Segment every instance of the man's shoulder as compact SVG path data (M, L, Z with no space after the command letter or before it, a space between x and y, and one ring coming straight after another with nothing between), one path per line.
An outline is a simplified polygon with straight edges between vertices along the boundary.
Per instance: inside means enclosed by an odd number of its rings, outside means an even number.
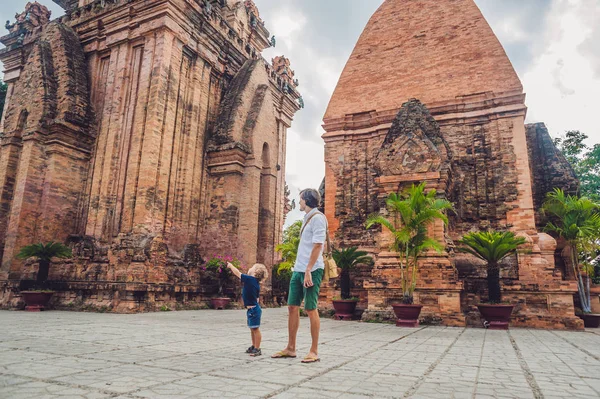
M314 221L321 224L325 224L327 223L327 219L325 215L323 213L319 212L320 213L315 214L314 219Z

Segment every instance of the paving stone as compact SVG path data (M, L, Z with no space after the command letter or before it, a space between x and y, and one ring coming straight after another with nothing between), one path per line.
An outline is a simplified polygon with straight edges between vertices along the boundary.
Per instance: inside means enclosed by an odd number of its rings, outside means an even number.
M310 346L309 326L304 322L298 338L298 359L271 359L270 355L284 348L287 341L286 309L265 309L263 315L269 326L263 329L263 357L250 357L244 351L249 345L249 332L243 324L244 311L202 311L125 315L55 312L42 313L33 318L20 312L0 312L0 332L10 333L6 325L20 331L27 325L31 333L16 340L0 341L0 348L0 398L102 398L110 396L123 399L220 397L335 398L395 397L436 398L531 398L534 392L521 365L533 373L534 380L545 398L584 398L600 397L599 361L588 348L594 343L600 347L600 335L588 333L548 332L514 329L507 332L478 329L440 328L405 329L387 325L322 320L320 362L306 365L299 362ZM524 361L522 365L510 340L512 335ZM549 343L562 346L555 351Z
M0 398L21 399L41 398L48 399L100 399L112 397L110 394L68 386L54 384L43 382L32 382L8 387L0 387Z
M179 379L189 377L193 374L180 371L172 371L166 372L162 369L138 365L122 365L122 366L93 371L89 371L65 377L55 378L56 381L99 389L119 393L128 393L140 388L146 388L154 385L167 383Z
M173 398L184 397L188 398L193 397L219 397L228 398L233 397L258 398L277 391L285 387L284 386L271 383L225 378L219 376L207 375L202 375L191 378L180 380L175 382L163 384L159 384L152 387L135 393L135 396L154 398Z

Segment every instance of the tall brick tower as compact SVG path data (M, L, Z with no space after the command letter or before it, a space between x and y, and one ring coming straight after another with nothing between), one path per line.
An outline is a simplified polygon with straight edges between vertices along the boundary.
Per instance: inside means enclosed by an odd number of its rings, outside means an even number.
M10 33L0 39L6 48L0 51L9 88L5 114L0 129L0 236L2 303L15 302L18 281L33 277L37 268L14 258L21 246L40 241L65 241L74 248L74 258L52 266L49 279L60 286L59 300L77 299L124 309L166 300L195 301L209 294L199 275L200 260L218 254L238 256L246 266L258 261L272 266L283 225L286 133L300 104L288 60L278 56L275 68L261 57L261 52L270 45L269 34L252 0L53 0L65 9L65 15L51 22L48 9L33 1L10 27Z
M515 325L566 328L580 328L582 324L574 317L572 296L576 289L572 281L566 281L554 261L556 240L540 232L534 209L532 179L546 177L531 175L530 151L547 132L527 136L525 122L526 109L523 88L503 48L473 0L386 0L369 21L344 69L324 117L326 174L326 212L338 241L344 245L359 245L377 254L377 265L357 283L368 313L388 311L391 302L400 298L396 255L387 251L388 234L363 228L368 214L382 210L386 195L412 184L423 182L454 203L456 210L447 229L440 224L433 227L432 232L437 239L447 244L448 252L441 255L431 254L422 260L416 298L422 304L424 317L451 325L463 325L474 320L473 304L484 294L484 267L474 259L454 253L452 242L468 231L492 228L509 229L528 239L527 249L503 266L502 273L505 298L518 304L514 316ZM572 187L575 176L562 158L553 165L543 157L536 162L549 164L545 170L558 177L551 184Z

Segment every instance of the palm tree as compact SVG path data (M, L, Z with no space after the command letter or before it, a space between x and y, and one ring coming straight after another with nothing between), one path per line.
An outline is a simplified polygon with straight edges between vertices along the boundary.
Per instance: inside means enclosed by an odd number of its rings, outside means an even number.
M514 233L510 232L486 231L488 232L472 232L465 235L458 243L463 245L460 250L471 254L487 262L487 276L489 299L489 303L496 304L502 302L501 293L499 271L499 264L502 260L516 251L519 245L526 243L525 237L517 237Z
M357 265L362 264L372 265L373 261L372 257L368 256L367 252L358 250L358 247L348 247L350 248L334 249L332 255L338 267L342 269L340 276L341 296L341 300L351 299L350 290L350 270L356 267Z
M50 262L53 257L62 258L68 258L72 256L70 248L60 243L52 242L52 241L45 244L41 243L33 244L22 247L17 255L17 258L22 259L26 259L32 257L37 257L39 260L39 268L37 276L37 283L44 283L48 278Z
M600 238L600 205L588 198L569 195L565 195L564 191L559 188L547 194L542 209L543 213L549 216L550 220L547 224L545 230L565 239L570 250L571 262L577 279L579 295L583 312L591 313L591 304L589 270L584 279L584 274L580 265L580 255L586 257L598 247L597 243Z
M371 215L367 220L366 229L376 225L385 226L394 235L394 241L390 249L398 253L401 275L401 282L403 294L403 304L413 304L413 294L416 287L418 264L418 259L426 250L433 249L441 253L445 247L435 239L428 236L428 226L436 220L442 220L446 225L448 221L445 211L453 210L452 204L448 200L436 198L437 193L434 189L425 194L425 182L417 186L413 185L402 193L390 193L386 201L386 205L390 214L390 219L378 214Z

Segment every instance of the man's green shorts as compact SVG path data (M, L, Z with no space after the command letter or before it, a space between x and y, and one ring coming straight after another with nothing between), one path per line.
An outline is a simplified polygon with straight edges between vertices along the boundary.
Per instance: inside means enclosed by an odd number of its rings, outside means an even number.
M304 308L307 310L312 310L317 309L318 298L324 271L323 269L317 269L311 272L312 278L313 286L308 288L304 288L304 280L305 272L293 272L290 282L288 301L288 305L293 306L300 306L304 299Z

